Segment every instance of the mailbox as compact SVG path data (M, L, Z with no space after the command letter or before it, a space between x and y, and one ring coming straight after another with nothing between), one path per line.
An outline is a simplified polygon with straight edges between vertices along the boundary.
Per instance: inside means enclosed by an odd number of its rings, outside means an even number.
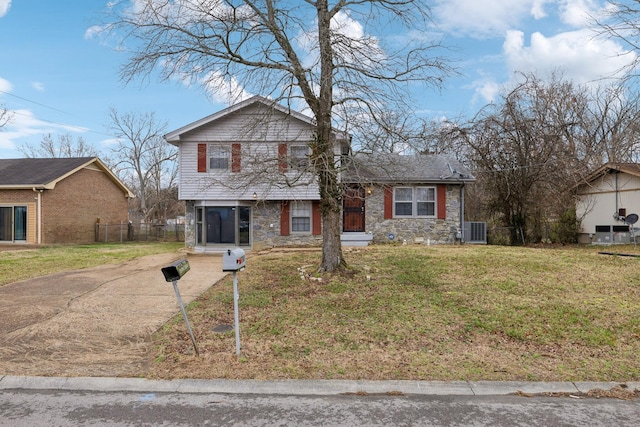
M229 249L223 253L222 266L223 272L232 271L238 271L244 269L246 265L245 256L245 251L239 248Z
M179 279L187 273L190 269L189 262L186 259L177 261L170 265L161 269L167 282L171 282Z

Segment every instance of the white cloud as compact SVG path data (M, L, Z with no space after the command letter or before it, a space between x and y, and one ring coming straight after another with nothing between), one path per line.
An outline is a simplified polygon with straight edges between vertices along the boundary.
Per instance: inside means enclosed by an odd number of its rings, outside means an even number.
M385 57L384 51L381 47L377 37L367 34L362 23L352 17L349 13L341 11L334 16L331 21L331 28L335 33L334 37L335 41L334 45L336 61L344 63L356 63L362 66L369 66L375 61L383 61ZM319 47L317 31L303 31L295 39L298 46L308 54L304 60L304 67L311 68L318 66L319 62Z
M228 77L218 71L214 71L209 73L202 79L201 83L214 102L218 102L227 105L231 105L251 97L252 95L244 89L235 77Z
M11 0L0 0L0 17L1 17L5 16L8 12L10 8L11 4Z
M577 27L581 27L588 26L593 17L599 13L599 7L598 2L591 0L560 0L559 5L559 16L564 23Z
M43 82L35 81L31 83L32 88L40 92L43 92L45 89Z
M481 99L485 102L493 102L497 97L502 89L502 85L490 78L484 78L474 81L471 86L471 87L475 89L475 94L472 101L474 104L477 100Z
M536 19L541 19L547 16L547 14L544 8L545 4L549 2L549 0L534 0L532 6L531 4L530 14Z
M614 41L595 38L588 28L547 37L539 32L532 33L527 46L524 33L516 30L507 31L503 45L503 54L506 68L511 76L511 80L500 83L486 73L480 72L482 76L469 86L475 90L474 101L492 102L502 88L510 86L518 77L518 73L532 73L543 79L550 77L555 72L560 72L565 79L581 84L594 87L609 81L609 79L622 76L623 69L630 64L637 56L635 52L624 51L622 47Z
M12 88L12 87L11 83L7 80L0 77L0 91L5 92L11 92Z
M86 30L84 34L84 38L90 40L98 37L101 36L106 29L106 26L94 25L93 25Z
M441 28L459 35L483 38L501 36L505 31L518 28L524 21L531 18L538 20L554 15L558 17L562 23L577 28L588 26L593 17L599 16L608 6L600 0L486 0L437 0L433 9L436 21Z
M481 38L490 37L503 34L507 30L517 27L520 22L527 18L541 19L547 15L544 8L547 3L551 3L558 0L486 0L482 1L476 0L437 0L433 10L436 22L441 29L460 35L468 35Z
M582 84L590 83L603 78L620 77L620 70L627 65L636 55L630 52L626 52L616 43L610 40L593 39L593 33L588 30L579 30L560 34L550 37L546 37L542 34L537 32L531 35L529 47L525 45L523 32L517 31L508 31L503 46L503 50L509 71L534 72L544 75L548 75L553 71L559 69L563 71L566 78Z
M0 148L9 149L15 149L22 141L18 140L27 140L24 138L29 138L31 143L36 138L38 142L44 134L63 132L83 132L88 129L75 126L48 122L37 119L34 115L32 111L23 109L17 110L10 110L11 120L3 129L0 133Z

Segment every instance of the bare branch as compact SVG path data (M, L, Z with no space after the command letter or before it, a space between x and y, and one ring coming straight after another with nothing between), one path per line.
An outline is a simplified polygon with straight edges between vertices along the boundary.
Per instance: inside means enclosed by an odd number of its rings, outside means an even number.
M339 167L334 160L334 129L364 134L357 126L369 123L383 123L390 112L410 112L412 96L418 86L439 86L445 77L454 71L437 53L442 46L430 39L430 12L428 2L421 0L339 0L330 4L329 0L191 0L187 1L137 0L131 8L126 1L113 7L113 21L105 28L122 40L122 48L131 54L122 71L123 80L129 82L136 77L148 78L159 70L163 79L176 79L200 84L214 97L223 97L231 104L254 93L279 101L285 99L298 110L308 107L316 123L316 132L310 164L319 188L323 221L323 259L321 269L331 271L343 264L339 233L341 192L338 180ZM392 27L404 32L403 40L373 36L376 30ZM286 185L297 185L306 179L304 174L285 181ZM266 180L266 171L257 175Z

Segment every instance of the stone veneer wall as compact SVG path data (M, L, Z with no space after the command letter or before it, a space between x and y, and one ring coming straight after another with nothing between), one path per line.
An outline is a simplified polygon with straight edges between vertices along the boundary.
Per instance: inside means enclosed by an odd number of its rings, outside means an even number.
M384 219L383 189L379 187L373 187L372 194L366 196L365 206L366 214L366 232L373 234L373 243L390 243L389 234L394 234L394 242L420 243L443 244L455 243L456 234L460 229L460 186L448 185L446 197L446 219L404 218ZM280 236L280 221L281 205L280 201L257 201L252 206L252 249L257 250L281 246L320 246L322 242L322 236L315 236L308 234L291 234L287 236ZM195 212L194 201L186 201L185 230L185 246L189 249L195 249Z
M196 240L195 207L195 202L192 200L187 200L185 203L185 248L192 250L195 248Z
M255 203L251 206L252 212L252 248L255 250L281 246L320 246L322 241L322 237L309 234L292 234L285 236L280 236L280 225L281 201L260 201ZM196 245L196 235L195 204L193 200L186 201L185 226L185 247L188 249L194 249Z
M402 218L384 219L383 187L372 187L372 194L366 196L365 205L366 219L366 233L373 233L373 242L384 243L393 241L398 242L416 243L447 244L455 243L456 234L460 229L460 186L447 185L446 202L446 220L441 219L417 218ZM394 234L394 240L389 239L390 234Z
M257 250L273 247L282 246L320 246L322 242L322 236L314 236L310 234L291 234L287 236L280 236L280 229L281 201L261 201L252 206L252 220L253 248Z

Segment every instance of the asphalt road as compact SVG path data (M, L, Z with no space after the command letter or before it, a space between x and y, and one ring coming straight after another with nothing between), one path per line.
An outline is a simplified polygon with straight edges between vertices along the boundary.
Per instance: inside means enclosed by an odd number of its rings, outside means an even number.
M126 426L197 425L238 426L551 426L636 426L640 417L640 402L632 399L587 397L587 391L598 389L609 390L615 383L468 382L409 381L299 380L263 381L253 380L204 380L190 379L157 381L138 378L85 378L0 376L0 426L67 426L90 425ZM627 383L627 389L638 389L639 383ZM541 392L555 392L557 397L543 396Z
M640 406L639 402L610 399L588 399L506 396L413 395L401 396L371 395L326 395L322 396L296 395L170 393L71 391L48 390L4 390L0 396L0 426L81 426L85 425L140 426L388 426L636 426L640 417Z

